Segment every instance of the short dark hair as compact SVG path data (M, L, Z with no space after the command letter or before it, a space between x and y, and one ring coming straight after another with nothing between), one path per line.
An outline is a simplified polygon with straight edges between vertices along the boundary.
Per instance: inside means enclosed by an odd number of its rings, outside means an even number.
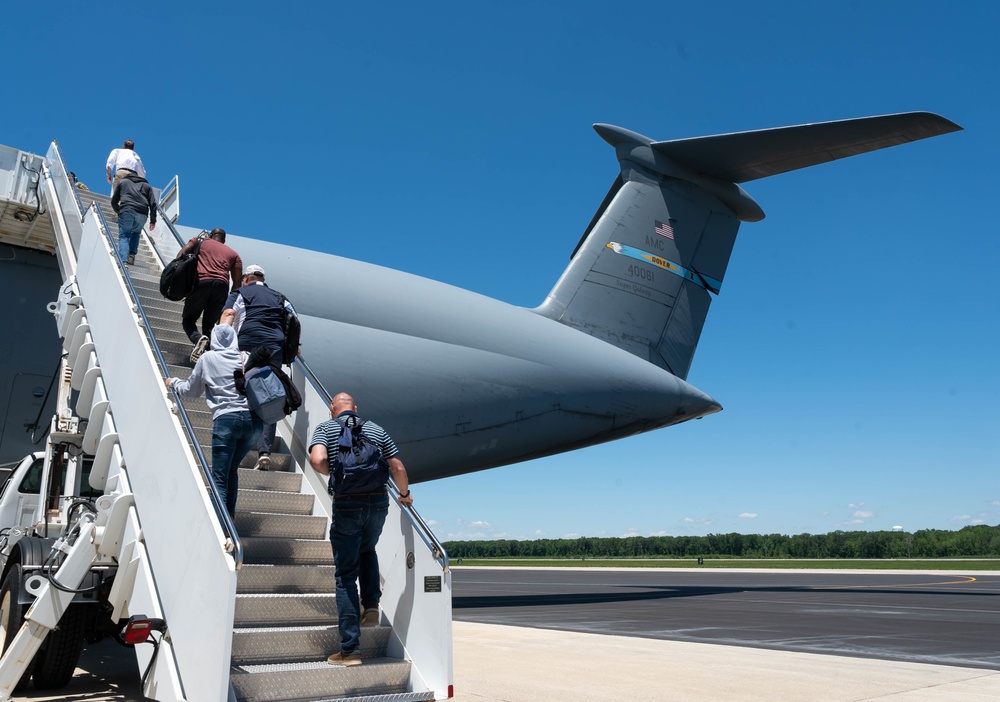
M130 139L126 139L123 144L123 148L129 149L130 150L134 150L134 141Z
M221 228L214 228L210 233L209 237L221 243L225 243L227 234L225 230Z

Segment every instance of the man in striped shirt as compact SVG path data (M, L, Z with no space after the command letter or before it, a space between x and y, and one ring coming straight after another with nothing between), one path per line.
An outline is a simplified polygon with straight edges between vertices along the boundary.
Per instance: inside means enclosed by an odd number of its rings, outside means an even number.
M330 405L331 419L320 424L314 431L309 448L309 461L315 471L331 478L330 491L334 498L330 537L334 554L338 615L342 649L328 657L328 664L350 666L361 665L360 644L360 626L377 626L379 622L379 602L381 595L377 554L375 549L388 512L388 495L384 484L373 491L369 485L364 492L353 491L345 479L338 455L343 424L350 428L361 422L353 398L343 391L333 398ZM398 455L398 448L383 428L371 421L364 421L360 431L379 449L400 494L399 503L406 507L413 505L406 470Z

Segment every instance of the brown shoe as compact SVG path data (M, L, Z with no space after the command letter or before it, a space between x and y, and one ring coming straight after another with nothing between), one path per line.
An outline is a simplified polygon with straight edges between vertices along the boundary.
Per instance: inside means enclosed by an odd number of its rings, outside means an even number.
M360 625L363 627L375 627L379 625L380 619L378 606L372 606L364 609L361 619Z
M360 653L345 655L339 652L332 654L327 658L327 663L331 665L354 666L358 666L362 664L362 659Z

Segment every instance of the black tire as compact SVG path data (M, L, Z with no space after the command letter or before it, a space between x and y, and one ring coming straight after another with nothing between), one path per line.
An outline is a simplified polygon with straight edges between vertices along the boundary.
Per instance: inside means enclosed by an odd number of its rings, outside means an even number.
M19 605L18 600L21 583L21 564L14 564L9 570L0 587L0 652L6 652L24 622L24 615L27 610L27 605ZM26 686L30 678L35 661L33 660L12 691L20 691Z
M35 658L32 676L35 688L41 690L48 690L61 688L67 685L72 677L84 647L84 613L81 607L90 605L70 605L61 618L57 628L48 634L45 642Z

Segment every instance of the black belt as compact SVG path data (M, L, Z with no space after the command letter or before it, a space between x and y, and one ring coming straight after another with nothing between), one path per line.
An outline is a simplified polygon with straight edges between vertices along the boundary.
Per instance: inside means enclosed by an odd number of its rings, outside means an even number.
M138 173L135 170L128 168L121 167L116 170L118 170L127 171L133 173Z
M357 493L334 493L334 499L350 498L355 497L362 497L379 495L383 495L387 492L384 488L376 491Z

